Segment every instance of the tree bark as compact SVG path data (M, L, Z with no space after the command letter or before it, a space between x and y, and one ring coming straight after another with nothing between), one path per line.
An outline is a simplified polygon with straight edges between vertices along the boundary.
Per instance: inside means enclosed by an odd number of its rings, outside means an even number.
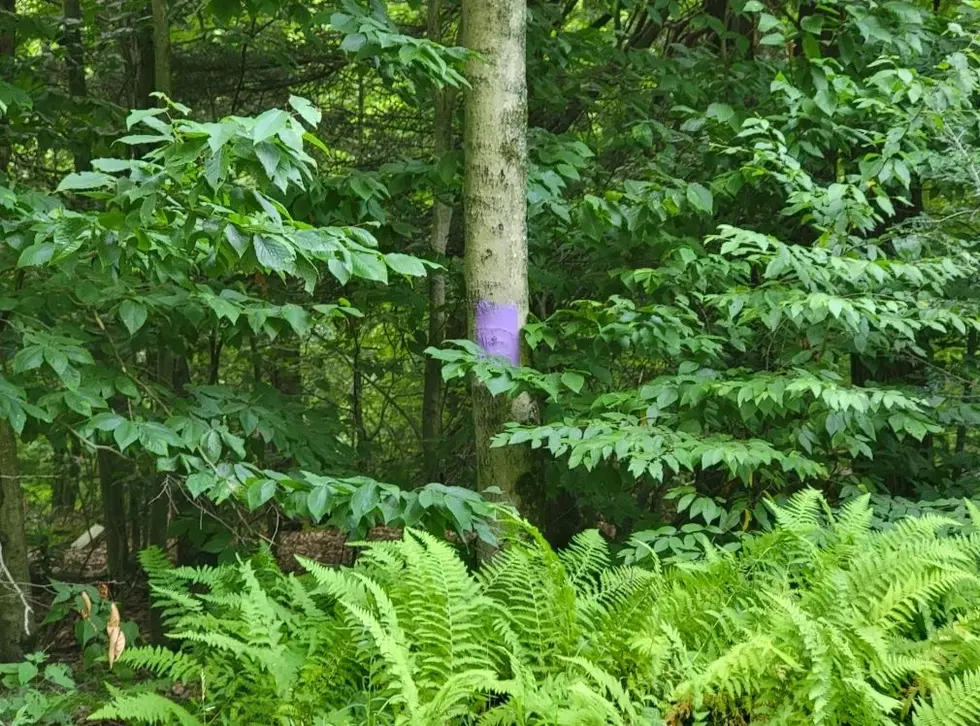
M129 563L129 543L127 534L126 477L122 473L117 455L109 450L100 448L97 453L97 458L107 551L107 562L110 578L116 581L123 581L127 574Z
M967 376L971 376L973 364L976 358L978 343L978 337L976 328L971 328L968 333L966 352L964 360ZM962 454L965 450L968 433L967 427L961 424L957 428L955 442L955 454ZM969 396L973 393L974 387L971 383L964 386L964 396Z
M15 0L0 0L0 19L4 20L4 27L9 23L10 31L0 29L0 80L10 80L12 68L6 68L7 63L13 61L16 45L16 36L13 29L16 9ZM10 163L12 155L12 145L8 140L3 138L4 134L0 133L0 174L5 174ZM0 130L8 124L5 116L0 118Z
M428 481L440 481L444 478L441 465L440 446L443 433L443 386L440 361L428 358L425 365L422 420L423 438L423 454L425 474ZM456 94L454 89L448 87L434 91L434 117L433 138L435 159L440 160L453 149L453 113L455 106ZM428 346L440 347L445 339L446 317L446 277L442 271L430 271L428 278L429 315ZM432 226L430 234L430 248L437 258L445 258L453 217L453 206L447 203L436 194L432 212ZM434 42L441 42L440 0L429 0L427 37Z
M155 90L168 96L172 94L170 26L167 0L151 0L151 6L153 22L154 83Z
M16 435L7 419L0 419L0 662L11 662L21 659L24 644L34 632L34 617L29 605L30 591L30 580L24 512L24 502L18 470Z
M85 74L84 47L82 40L82 13L80 0L63 0L64 27L63 42L66 53L67 79L69 97L76 103L87 96L87 87ZM86 137L73 142L73 157L75 172L89 170L91 154Z
M134 66L133 71L135 82L133 88L134 94L131 107L138 108L147 108L153 105L150 95L156 88L155 54L154 43L154 28L149 26L145 23L141 22L133 28L133 44L134 52L131 60ZM152 11L151 6L148 10Z
M466 94L464 211L465 223L465 273L470 327L474 339L487 353L504 357L516 366L522 362L522 331L528 311L526 193L527 171L526 3L522 0L464 0L462 7L465 44L480 55L467 66L471 88ZM533 419L533 405L527 396L511 401L494 398L482 384L474 382L473 393L478 489L499 486L506 500L519 507L519 485L530 472L530 455L527 447L490 448L491 439L507 421L523 421Z

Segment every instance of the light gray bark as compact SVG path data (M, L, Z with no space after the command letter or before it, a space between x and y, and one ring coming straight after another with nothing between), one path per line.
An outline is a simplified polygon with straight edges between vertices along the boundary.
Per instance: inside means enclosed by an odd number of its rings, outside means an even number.
M472 88L466 93L464 213L465 227L465 271L470 328L475 339L490 351L520 362L521 333L528 311L526 194L527 174L526 4L525 0L464 0L462 5L465 45L480 55L468 63L467 76ZM498 486L510 502L519 506L518 485L530 470L530 452L524 447L490 448L490 441L506 421L527 420L533 415L533 407L527 397L512 402L493 398L482 385L473 384L478 488Z

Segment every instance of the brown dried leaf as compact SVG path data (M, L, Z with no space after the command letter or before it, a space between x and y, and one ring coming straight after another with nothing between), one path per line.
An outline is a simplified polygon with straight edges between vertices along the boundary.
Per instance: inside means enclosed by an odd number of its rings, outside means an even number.
M92 610L92 602L87 592L83 591L81 592L82 607L80 612L83 619L88 620L90 617Z
M122 654L125 649L126 643L126 639L124 633L117 627L110 631L109 635L108 650L108 661L110 670Z
M111 635L111 631L119 629L121 621L119 611L116 604L112 602L109 617L107 624L107 632Z

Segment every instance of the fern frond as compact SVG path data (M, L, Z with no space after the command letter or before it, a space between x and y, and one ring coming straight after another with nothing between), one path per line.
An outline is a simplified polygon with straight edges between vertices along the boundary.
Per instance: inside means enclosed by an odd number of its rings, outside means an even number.
M126 694L110 687L113 698L111 702L91 714L87 719L92 721L105 720L117 720L126 722L148 724L171 724L176 723L182 726L204 726L201 722L180 705L155 693L149 692Z
M586 596L592 594L599 578L610 566L610 560L607 543L598 529L590 529L575 535L567 548L557 554L564 567L568 580L579 596Z
M916 704L913 720L914 726L976 726L980 721L980 669L977 669L934 689L929 700L919 699Z

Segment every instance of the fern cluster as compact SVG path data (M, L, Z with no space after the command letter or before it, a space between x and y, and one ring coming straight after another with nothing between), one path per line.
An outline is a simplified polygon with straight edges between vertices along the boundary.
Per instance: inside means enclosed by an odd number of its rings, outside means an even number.
M503 549L477 573L471 572L450 545L424 533L408 530L401 541L369 543L355 568L335 569L302 559L308 575L284 575L263 555L234 567L188 569L167 567L153 552L146 556L153 588L179 649L135 648L122 655L130 664L186 686L187 697L176 701L150 693L119 693L93 717L138 723L382 724L743 724L968 726L980 722L980 535L956 534L955 523L933 515L909 519L884 532L873 530L868 500L857 500L835 515L817 493L808 490L776 510L774 530L749 538L739 553L708 549L703 559L662 569L616 566L599 532L582 532L565 551L555 552L533 527L518 522Z

